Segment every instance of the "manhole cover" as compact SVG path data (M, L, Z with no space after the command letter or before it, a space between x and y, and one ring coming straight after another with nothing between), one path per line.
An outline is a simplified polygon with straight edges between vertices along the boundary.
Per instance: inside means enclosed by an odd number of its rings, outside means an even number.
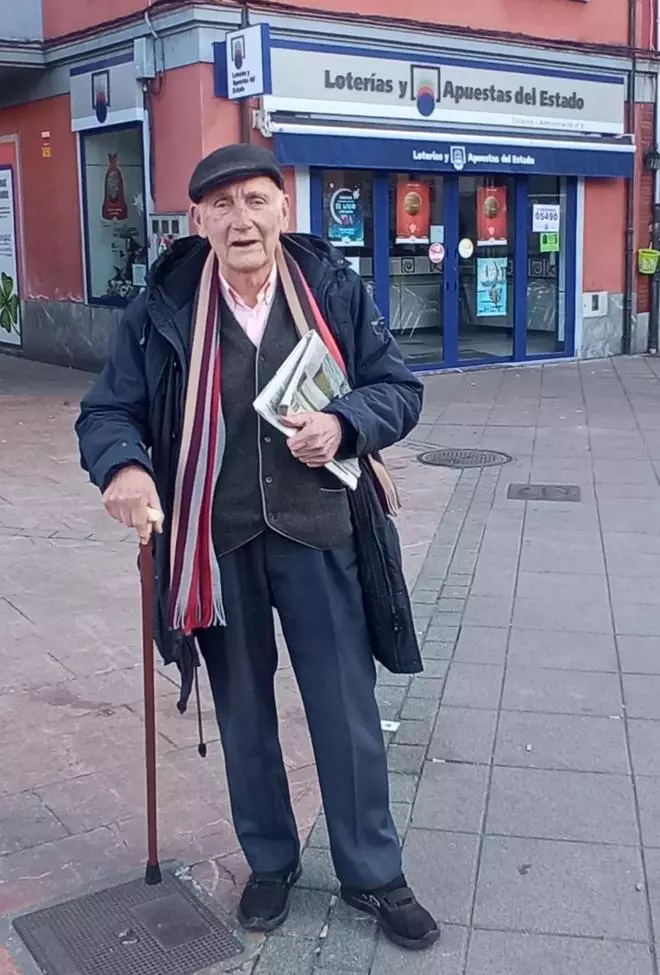
M419 455L418 459L421 463L433 466L441 466L453 468L479 468L506 464L512 460L510 456L502 452L472 448L444 448L427 451Z
M34 957L44 975L189 975L234 958L245 950L215 914L199 901L191 890L170 873L164 871L162 884L147 887L141 879L14 919L14 926Z
M579 502L582 498L579 485L526 484L510 484L508 488L507 497L512 500L563 502Z

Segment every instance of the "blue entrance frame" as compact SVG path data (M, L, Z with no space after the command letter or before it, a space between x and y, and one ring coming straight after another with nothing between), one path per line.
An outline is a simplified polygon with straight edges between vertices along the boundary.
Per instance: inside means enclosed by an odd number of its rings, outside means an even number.
M471 360L459 359L459 272L457 259L459 216L459 174L445 174L444 183L445 257L444 280L444 360L411 366L418 371L498 363L553 360L574 356L575 341L577 234L577 178L569 177L566 181L566 198L564 318L564 351L531 356L527 355L528 235L528 218L529 210L528 181L525 175L517 175L515 186L515 250L513 355ZM388 195L389 171L373 170L373 230L374 298L386 320L390 319L389 282L389 204ZM310 225L312 233L323 236L323 169L310 168Z

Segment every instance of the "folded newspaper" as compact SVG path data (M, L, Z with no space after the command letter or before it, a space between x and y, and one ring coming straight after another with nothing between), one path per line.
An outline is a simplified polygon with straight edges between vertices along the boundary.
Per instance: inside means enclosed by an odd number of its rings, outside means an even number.
M288 414L323 411L331 401L351 391L346 378L316 331L311 330L306 333L255 400L253 405L258 414L287 437L296 432L281 421ZM357 488L360 469L357 459L333 460L324 466L352 491Z

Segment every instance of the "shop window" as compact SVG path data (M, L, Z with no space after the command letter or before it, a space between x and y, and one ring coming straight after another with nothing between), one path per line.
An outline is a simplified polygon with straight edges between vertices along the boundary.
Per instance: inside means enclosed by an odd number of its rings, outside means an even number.
M141 127L129 127L81 134L81 157L84 194L84 224L87 267L88 299L92 302L115 304L131 300L145 287L147 266L147 240L144 207L144 176Z
M553 176L533 175L528 178L528 274L527 297L527 356L534 356L565 351L566 300L566 237L567 209L566 180Z
M335 169L323 171L323 235L328 242L340 249L356 272L360 274L370 291L373 291L373 185L371 172Z

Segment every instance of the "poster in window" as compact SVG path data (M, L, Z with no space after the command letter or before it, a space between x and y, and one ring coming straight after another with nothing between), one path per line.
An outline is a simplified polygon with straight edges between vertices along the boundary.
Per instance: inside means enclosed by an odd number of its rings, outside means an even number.
M91 299L129 300L139 293L147 261L144 203L144 174L142 162L142 138L140 129L131 127L124 130L84 133L83 140L84 177L86 188L85 233L88 256L88 291Z
M477 246L494 246L507 244L507 186L495 186L491 187L479 186L477 190Z
M477 258L477 307L476 312L478 317L492 317L507 316L507 268L508 260L505 256L495 258Z
M364 214L361 183L357 182L354 186L350 187L329 183L328 214L328 239L334 246L343 247L365 247Z
M429 243L430 225L430 183L400 179L397 184L396 227L396 243Z
M0 342L17 346L21 345L21 332L20 305L18 291L18 270L13 172L12 168L0 168Z
M102 207L102 215L105 220L127 220L128 210L125 195L123 176L118 164L116 153L108 153L109 162L104 181L104 199Z

